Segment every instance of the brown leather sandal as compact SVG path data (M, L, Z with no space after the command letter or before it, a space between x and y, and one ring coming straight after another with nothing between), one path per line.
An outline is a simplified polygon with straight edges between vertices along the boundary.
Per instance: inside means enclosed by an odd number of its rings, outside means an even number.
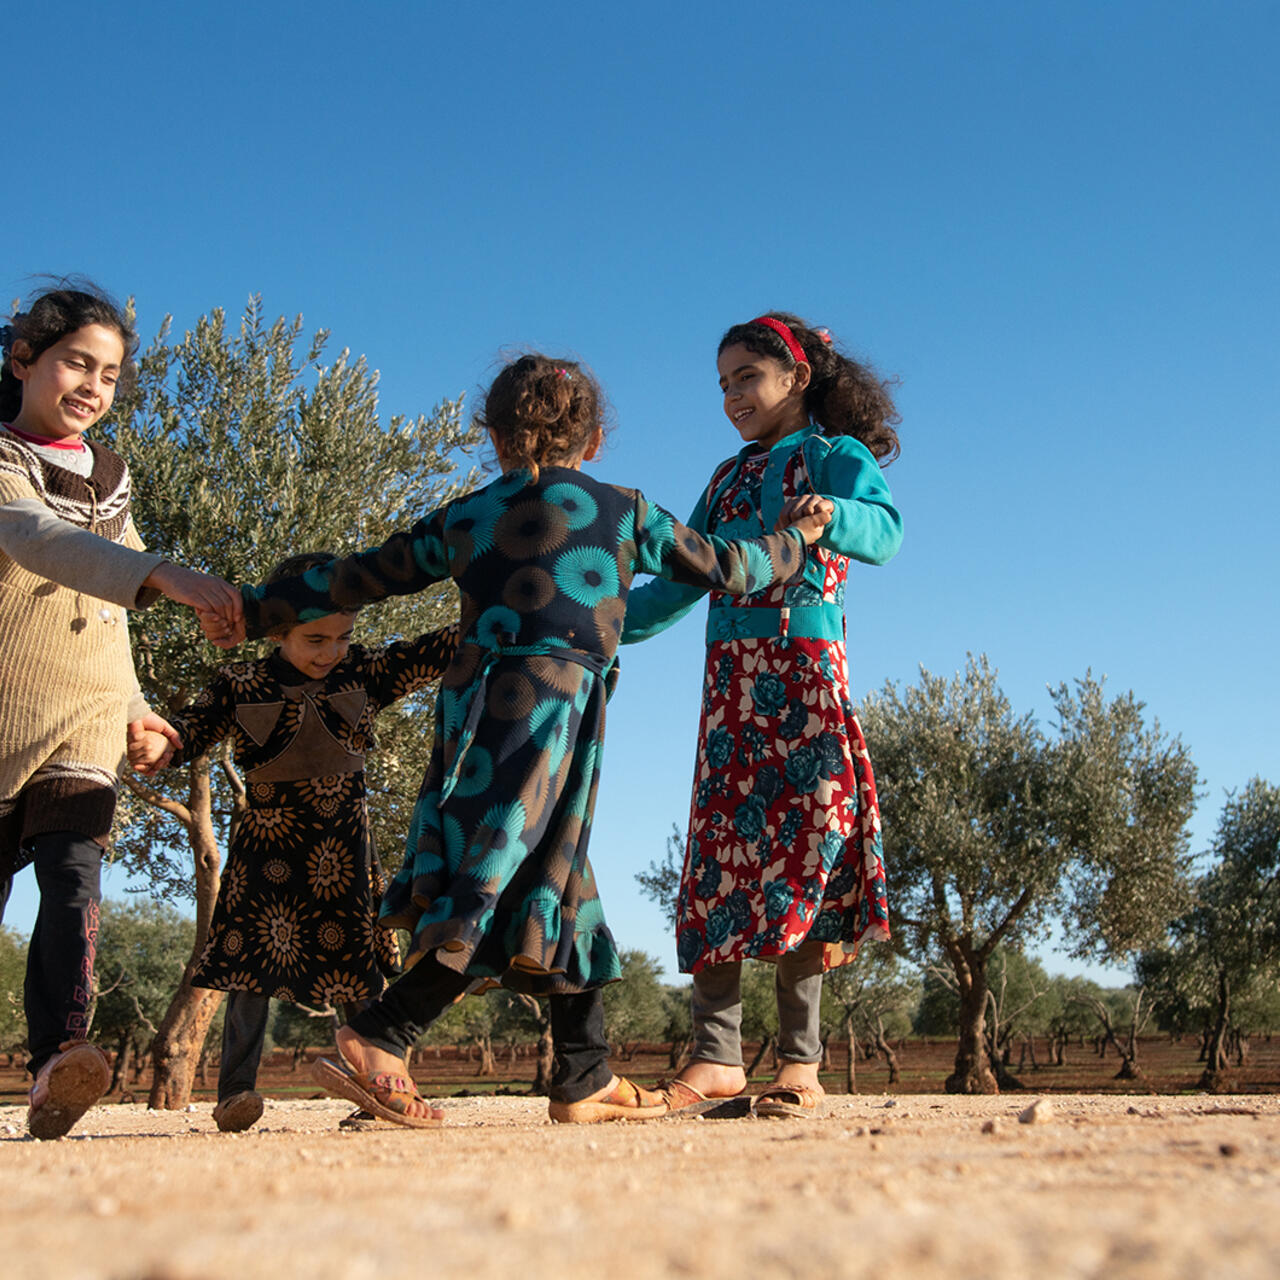
M806 1085L786 1085L774 1084L762 1091L754 1100L752 1110L754 1115L765 1118L792 1118L815 1119L821 1116L825 1109L825 1094Z
M751 1112L751 1100L744 1092L737 1095L709 1097L679 1078L658 1081L655 1089L668 1103L667 1119L704 1118L725 1119L746 1117Z
M402 1126L414 1128L438 1128L444 1124L444 1115L420 1096L413 1081L409 1077L387 1073L360 1073L343 1062L320 1058L311 1067L312 1078L330 1094L347 1099L374 1116ZM427 1107L428 1115L413 1115L409 1109L415 1102Z
M662 1095L639 1087L625 1077L618 1077L614 1088L604 1097L574 1102L550 1101L549 1116L553 1123L595 1123L618 1120L647 1120L661 1118L667 1114L668 1104Z

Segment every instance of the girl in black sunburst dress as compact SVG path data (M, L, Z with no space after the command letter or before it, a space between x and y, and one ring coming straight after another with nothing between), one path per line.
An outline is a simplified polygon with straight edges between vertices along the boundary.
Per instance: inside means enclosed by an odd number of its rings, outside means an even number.
M461 592L461 645L438 695L434 749L408 834L405 863L384 898L381 923L413 931L407 972L338 1033L339 1061L316 1064L319 1083L382 1118L418 1128L441 1123L442 1113L420 1099L403 1066L406 1051L445 1008L480 979L548 997L556 1055L549 1115L561 1122L656 1118L666 1112L665 1100L613 1075L608 1062L600 987L620 977L619 953L604 918L587 852L615 655L632 578L640 572L737 594L792 578L829 516L829 504L810 494L783 511L780 532L742 543L697 535L636 491L591 481L581 470L603 440L603 397L590 374L577 363L528 354L505 367L492 384L479 419L492 440L503 475L488 486L431 513L383 545L284 582L242 590L249 635L453 579ZM226 645L241 635L214 627L209 638Z

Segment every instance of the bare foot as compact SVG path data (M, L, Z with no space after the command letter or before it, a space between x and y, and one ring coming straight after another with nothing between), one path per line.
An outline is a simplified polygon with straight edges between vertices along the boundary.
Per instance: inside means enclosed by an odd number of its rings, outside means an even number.
M338 1030L335 1037L338 1050L342 1057L353 1070L366 1077L385 1075L404 1078L413 1094L405 1103L404 1114L422 1119L443 1119L444 1112L418 1097L403 1058L368 1042L349 1026L343 1025Z
M783 1060L774 1078L773 1084L785 1087L802 1087L823 1096L825 1092L819 1078L819 1064L813 1063L794 1062Z
M732 1066L700 1060L694 1060L687 1064L675 1077L708 1098L728 1098L738 1096L746 1087L746 1076L743 1066Z

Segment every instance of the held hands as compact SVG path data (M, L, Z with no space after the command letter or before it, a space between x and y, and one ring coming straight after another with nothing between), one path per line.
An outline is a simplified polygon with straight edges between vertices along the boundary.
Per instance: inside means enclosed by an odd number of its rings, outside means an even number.
M218 647L231 648L243 641L245 636L242 598L237 590L222 579L164 561L146 579L144 585L154 588L177 602L192 607L207 638Z
M142 717L129 723L127 727L127 756L130 766L143 775L152 774L166 767L172 759L174 752L182 746L181 738L173 727L162 717L151 711Z
M811 546L820 538L825 527L830 521L835 506L830 500L815 494L804 494L791 499L784 505L775 526L775 531L780 532L788 528L795 528L802 536L807 546Z

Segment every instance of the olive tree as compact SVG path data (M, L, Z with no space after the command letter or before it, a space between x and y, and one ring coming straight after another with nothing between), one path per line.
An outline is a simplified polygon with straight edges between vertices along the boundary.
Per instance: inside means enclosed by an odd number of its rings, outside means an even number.
M991 955L1003 944L1018 948L1046 936L1051 920L1063 920L1071 954L1121 961L1157 938L1188 903L1188 822L1195 806L1197 773L1184 746L1144 717L1144 706L1131 692L1112 699L1092 676L1050 690L1057 722L1047 735L1030 714L1016 714L985 657L973 658L950 680L922 669L919 684L902 689L891 682L865 700L860 714L876 763L886 862L893 888L892 919L907 951L923 963L942 952L955 978L960 1024L955 1066L945 1085L952 1092L996 1092L997 1086L985 1036Z
M1233 1039L1239 1044L1251 1028L1269 1020L1269 1009L1280 978L1280 787L1255 777L1238 793L1229 796L1223 808L1210 852L1213 862L1195 883L1196 905L1172 924L1168 944L1143 953L1138 970L1153 986L1163 1011L1185 1007L1201 1012L1206 1024L1204 1087L1221 1087L1230 1069L1229 1044Z
M457 472L456 450L475 439L462 422L460 401L443 402L430 415L381 421L378 410L376 373L344 349L326 362L327 331L304 338L302 319L266 321L259 298L252 298L237 326L215 309L176 342L170 342L168 320L140 360L137 386L118 400L105 435L132 468L134 519L147 546L174 560L240 582L260 582L277 561L302 551L325 549L340 553L375 543L457 493L473 479ZM219 883L222 850L245 809L245 784L224 748L218 748L154 782L132 777L116 838L116 857L163 898L195 901L196 930L192 961L156 1035L151 1106L177 1108L186 1105L199 1052L219 996L190 986L190 968L205 942ZM184 706L229 658L206 644L191 614L163 600L131 620L140 680L152 706L163 713ZM412 705L385 713L379 723L380 746L366 768L373 825L384 852L398 849L430 746L430 697L422 694ZM357 640L372 642L394 634L411 635L442 625L456 615L456 596L449 585L380 605L361 620Z

